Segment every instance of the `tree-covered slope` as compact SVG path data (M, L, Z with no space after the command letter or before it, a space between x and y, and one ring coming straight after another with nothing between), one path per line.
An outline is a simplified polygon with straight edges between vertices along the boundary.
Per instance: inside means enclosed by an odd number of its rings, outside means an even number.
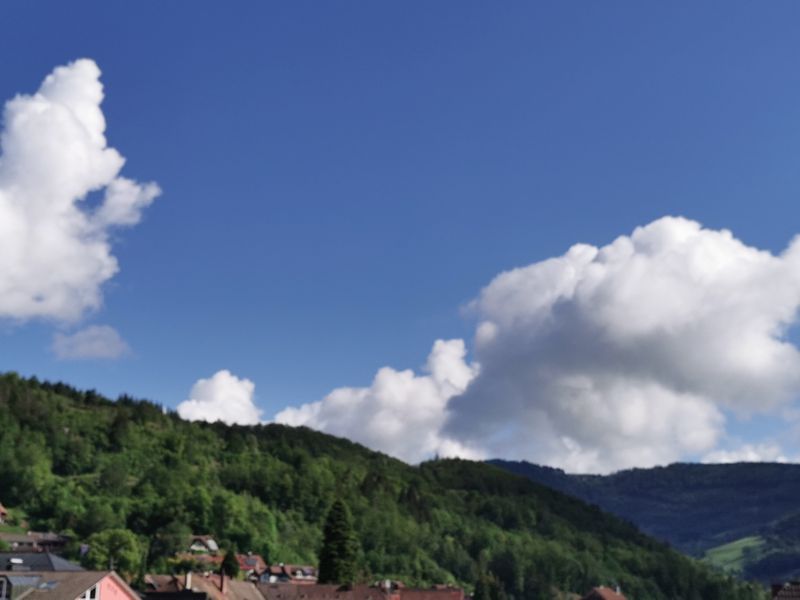
M115 402L59 384L46 384L9 374L0 377L0 501L27 514L33 528L74 532L77 539L98 539L99 532L128 529L138 539L150 568L161 569L189 532L214 534L225 546L259 552L272 561L316 563L324 518L335 497L349 505L359 543L358 558L361 579L398 578L411 583L455 582L468 585L491 571L512 598L546 598L552 588L580 592L596 584L619 584L636 600L668 598L704 599L760 597L760 592L711 571L644 535L626 523L580 501L487 464L457 460L432 461L415 468L345 440L308 430L272 425L248 427L186 422L155 404L122 397Z
M633 469L606 476L590 475L569 475L560 470L526 463L495 460L492 464L587 501L630 521L646 532L687 553L699 556L707 555L712 561L737 571L746 577L767 581L780 581L800 576L800 464L744 463L719 465L677 464L649 469Z

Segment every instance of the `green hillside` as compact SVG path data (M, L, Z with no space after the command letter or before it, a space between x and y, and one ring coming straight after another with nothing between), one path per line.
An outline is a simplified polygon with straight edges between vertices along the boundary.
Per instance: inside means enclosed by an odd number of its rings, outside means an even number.
M704 553L703 558L712 564L732 573L741 574L747 563L751 561L753 556L760 554L763 550L765 546L765 540L758 536L751 536L710 549Z
M722 568L739 573L742 577L768 583L800 578L800 513L797 500L800 496L800 464L748 463L716 465L698 464L677 464L649 469L633 469L606 476L590 475L569 475L560 470L521 462L497 461L493 464L594 504L635 524L643 531L691 555L701 557Z
M470 585L491 571L511 599L549 598L551 589L581 592L597 584L618 584L635 600L675 598L712 600L760 598L762 592L700 565L638 532L634 527L587 504L487 464L457 460L432 461L415 468L345 440L308 430L272 425L249 427L186 422L155 404L123 397L112 402L92 392L81 392L62 384L47 384L9 374L0 377L0 501L27 515L33 528L72 532L76 538L101 547L109 531L122 530L130 551L126 558L132 576L146 568L161 570L189 533L212 533L226 547L258 552L271 561L316 563L323 519L334 498L342 498L352 510L359 541L360 578L367 580L390 577L417 584L448 582Z

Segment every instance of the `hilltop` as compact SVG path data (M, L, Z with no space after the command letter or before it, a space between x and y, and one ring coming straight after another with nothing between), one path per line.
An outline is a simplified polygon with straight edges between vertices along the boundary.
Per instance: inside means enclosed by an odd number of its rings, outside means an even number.
M639 532L635 527L579 500L487 464L460 460L436 460L414 467L348 441L306 429L276 425L236 426L185 421L154 403L123 396L112 402L96 393L8 374L0 377L0 501L28 519L32 528L70 533L79 541L111 529L128 529L141 545L148 568L164 568L177 543L191 532L213 534L225 547L261 553L267 560L316 564L323 519L334 497L343 499L352 511L360 547L361 579L394 578L413 584L452 583L470 586L491 570L511 598L542 598L550 588L580 592L598 584L619 584L636 600L676 598L757 598L761 592L707 568Z

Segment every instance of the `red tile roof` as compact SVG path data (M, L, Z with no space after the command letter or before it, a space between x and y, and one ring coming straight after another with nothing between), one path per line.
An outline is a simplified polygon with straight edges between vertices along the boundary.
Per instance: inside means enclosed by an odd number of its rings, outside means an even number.
M463 590L449 587L441 587L426 589L407 588L400 586L394 587L390 590L382 587L361 585L350 587L323 584L297 585L290 583L280 583L268 584L260 583L257 587L266 600L464 600Z
M264 600L254 584L250 582L231 580L227 575L223 578L218 574L205 575L197 573L192 573L190 578L186 575L157 575L149 574L145 576L145 581L148 591L159 592L179 592L189 589L193 591L205 593L212 600Z
M251 553L247 554L235 554L241 571L246 572L252 571L258 574L263 573L267 568L266 562L264 560L260 555Z

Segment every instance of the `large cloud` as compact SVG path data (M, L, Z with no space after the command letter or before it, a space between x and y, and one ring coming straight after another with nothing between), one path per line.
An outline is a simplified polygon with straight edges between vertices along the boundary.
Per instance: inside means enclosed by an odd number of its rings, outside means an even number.
M601 248L577 244L562 256L499 274L470 306L479 319L474 350L479 372L463 363L463 348L458 341L449 342L460 349L461 383L439 394L428 378L383 368L370 388L337 390L320 402L280 413L278 419L348 436L408 460L417 460L447 444L453 451L526 459L579 471L603 472L633 466L647 466L711 454L725 432L726 416L781 409L792 401L800 389L800 352L786 337L800 305L800 244L796 240L779 256L743 244L727 231L709 230L690 220L665 217Z
M138 223L142 210L160 193L155 183L141 184L119 176L125 158L108 146L104 135L106 124L100 105L103 99L100 71L93 61L85 59L54 69L34 95L19 95L5 104L4 129L0 137L0 317L21 320L40 317L74 321L87 311L99 307L102 301L101 285L118 271L117 262L111 252L109 229L118 226L129 226ZM91 191L103 194L99 205L92 209L84 204Z
M220 370L208 379L199 379L192 388L188 399L180 403L177 408L178 414L183 418L189 420L199 420L211 422L220 421L229 424L251 425L260 423L261 410L254 403L255 384L250 380L238 378L227 370Z
M287 408L275 416L277 422L293 425L305 425L360 442L373 448L381 449L413 463L428 458L437 453L443 455L477 456L477 453L462 446L457 442L439 435L445 419L447 401L455 395L463 392L475 374L475 369L464 361L466 351L463 340L435 341L426 365L427 375L417 375L411 370L398 371L387 366L379 370L370 387L355 388L347 387L336 389L322 400L296 408Z
M663 463L710 450L717 443L724 428L723 408L741 413L774 409L792 400L800 387L800 353L785 337L800 304L800 245L795 241L780 257L745 245L728 232L703 229L698 223L680 218L662 218L601 248L578 244L560 257L498 275L473 304L481 320L476 337L476 351L483 371L466 393L452 401L446 432L470 443L485 444L492 453L534 459L578 471L599 471Z

